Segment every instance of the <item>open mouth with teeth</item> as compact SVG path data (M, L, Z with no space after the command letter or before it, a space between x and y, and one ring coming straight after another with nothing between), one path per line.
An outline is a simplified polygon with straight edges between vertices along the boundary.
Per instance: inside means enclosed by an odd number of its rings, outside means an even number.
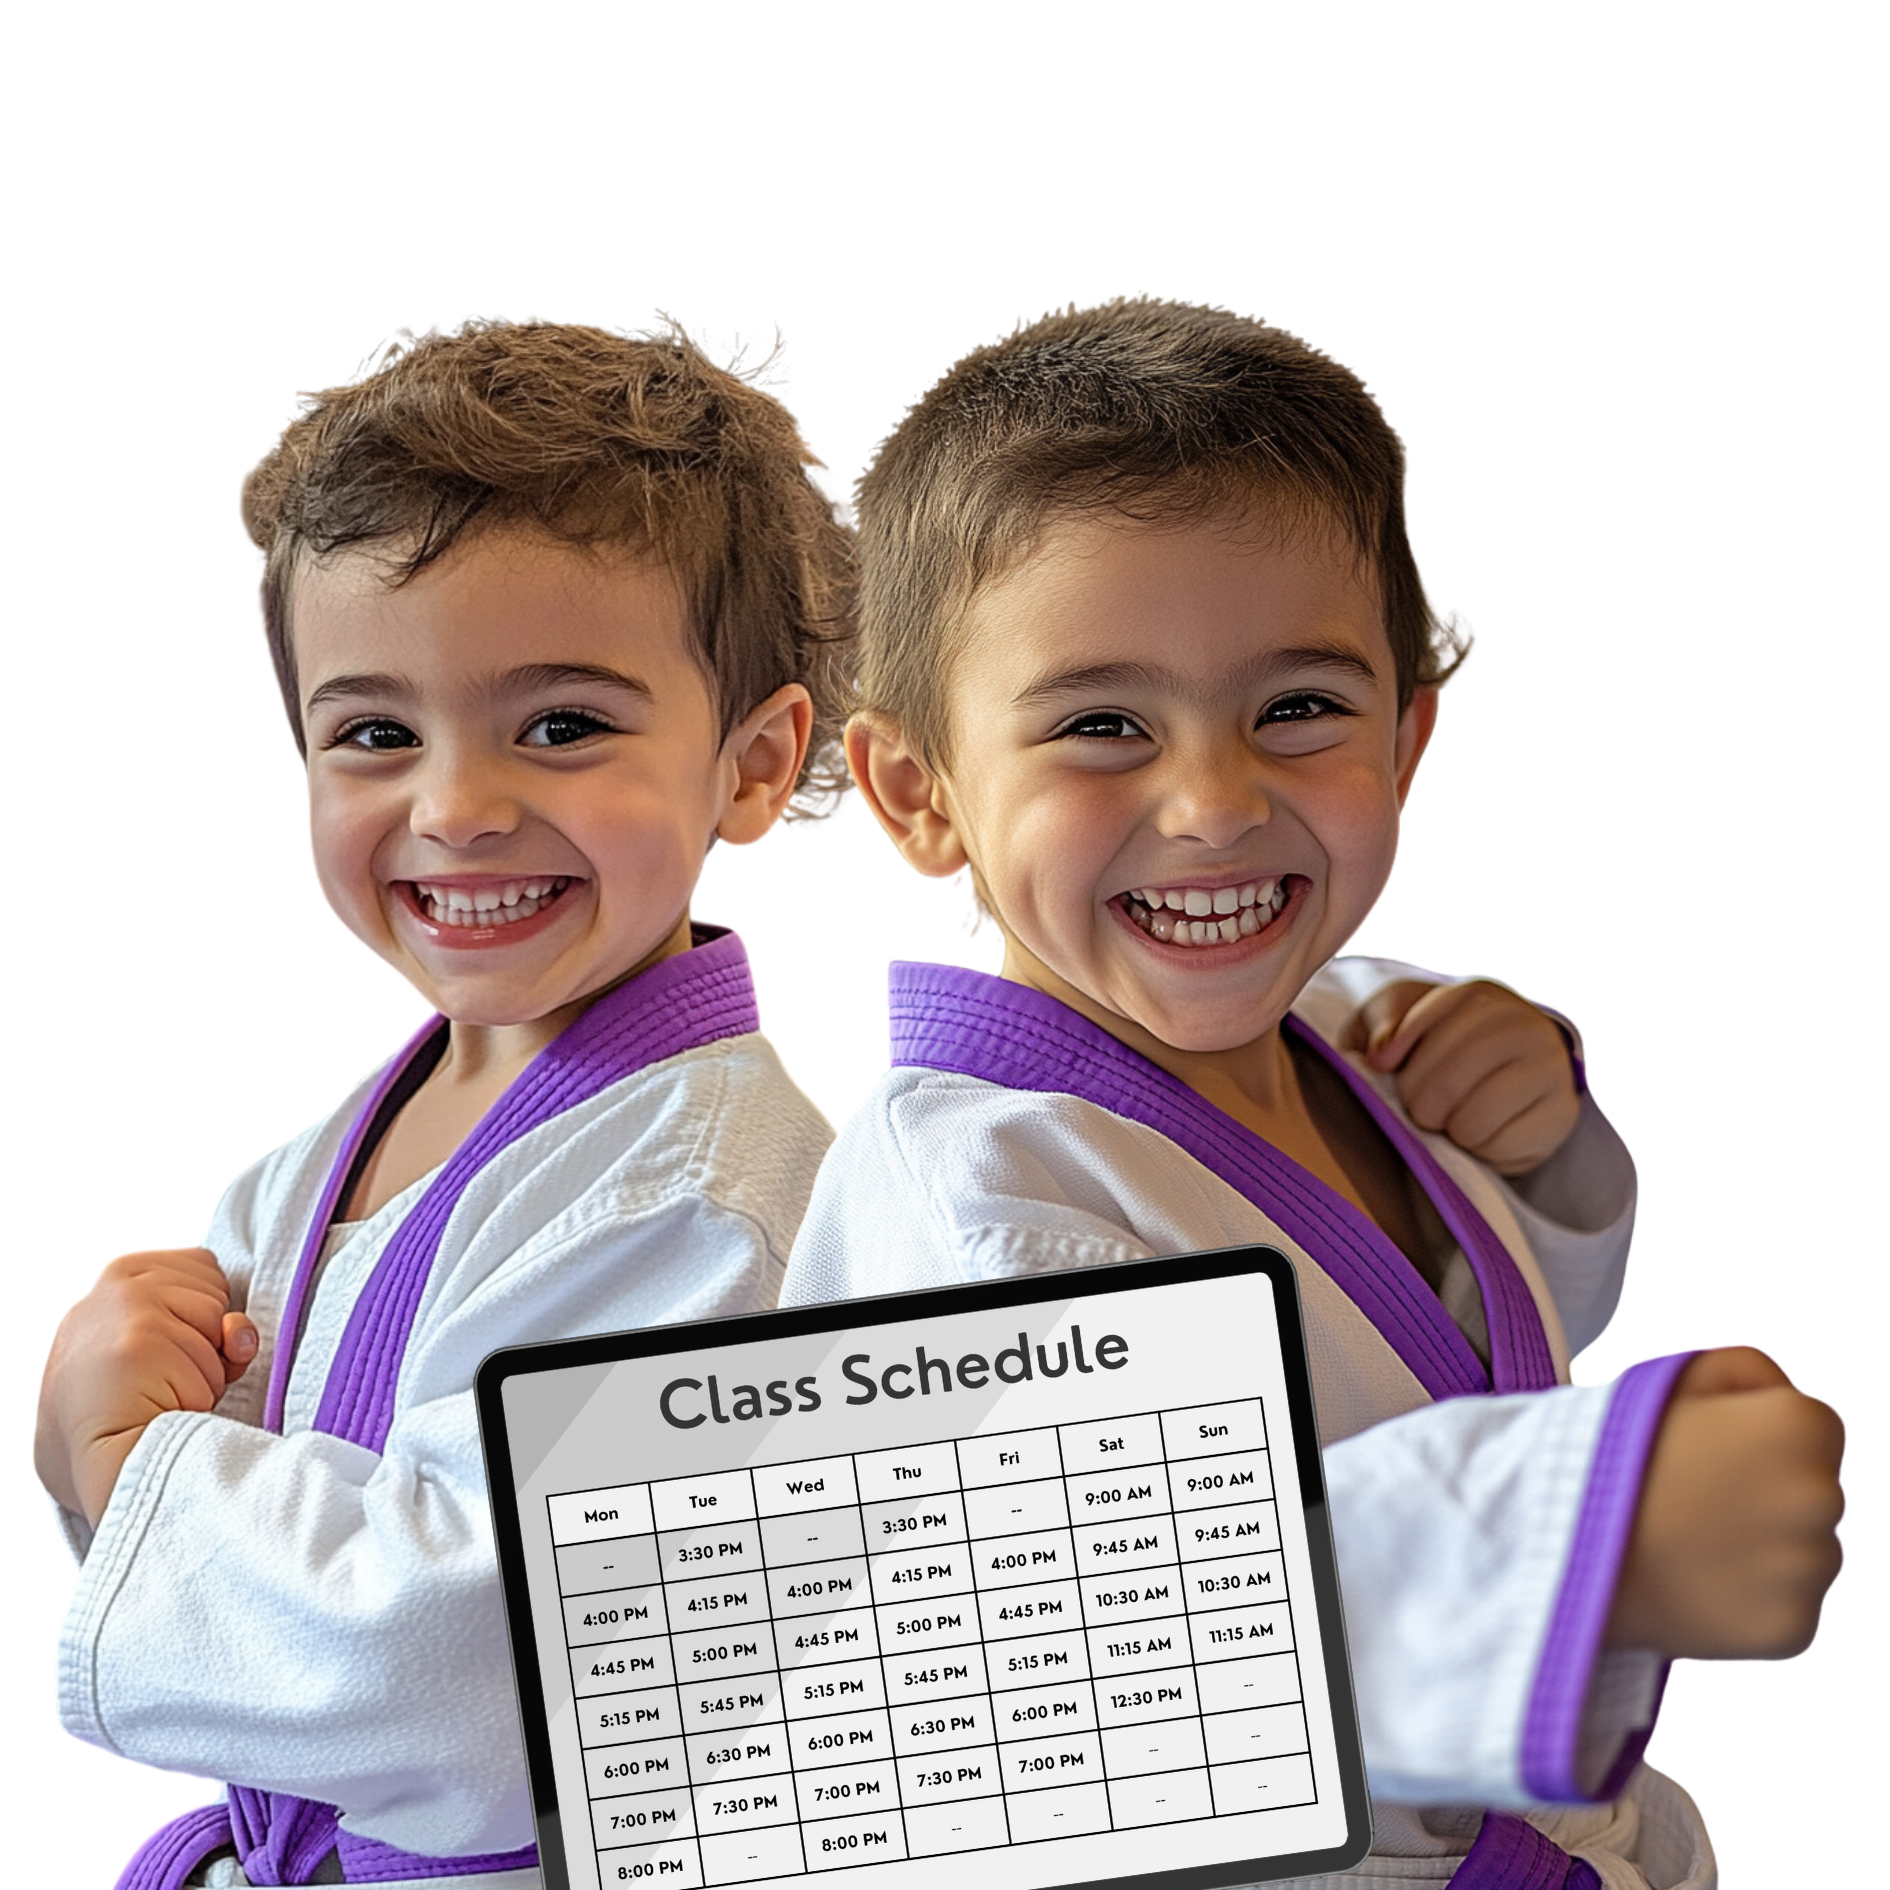
M576 882L566 875L495 882L474 887L414 881L404 883L412 903L422 918L435 926L457 931L491 931L518 925L546 911Z
M1236 944L1265 930L1286 906L1290 897L1286 877L1276 876L1227 887L1138 888L1120 895L1118 903L1136 927L1160 942L1191 949Z

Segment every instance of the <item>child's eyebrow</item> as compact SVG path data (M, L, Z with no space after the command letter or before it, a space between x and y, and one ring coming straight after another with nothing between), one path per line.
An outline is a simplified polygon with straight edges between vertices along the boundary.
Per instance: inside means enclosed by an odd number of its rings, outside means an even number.
M412 695L411 684L401 677L388 673L355 673L339 675L326 680L311 693L305 706L305 712L332 701L372 697L388 698Z
M620 689L653 702L655 691L639 678L604 665L577 663L544 663L521 666L504 674L499 685L504 692L532 693L578 683L596 683Z
M533 694L581 683L602 684L654 702L655 691L641 679L604 665L577 663L546 663L521 666L497 676L490 691L497 695ZM373 698L397 700L414 696L410 680L391 673L347 673L327 679L310 694L305 713L331 702Z
M1373 685L1381 681L1377 670L1365 656L1344 644L1323 642L1279 648L1247 661L1209 682L1156 665L1128 662L1087 665L1052 672L1035 678L1012 698L1013 708L1032 708L1077 693L1116 688L1145 689L1209 704L1274 680L1278 676L1311 668L1343 671Z

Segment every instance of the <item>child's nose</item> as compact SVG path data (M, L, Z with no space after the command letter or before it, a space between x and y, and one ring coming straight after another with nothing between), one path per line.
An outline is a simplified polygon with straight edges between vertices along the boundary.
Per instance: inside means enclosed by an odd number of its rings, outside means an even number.
M520 822L520 807L491 770L464 759L441 755L428 767L418 783L409 821L414 834L455 850L465 850L484 839L514 833Z
M1249 753L1238 757L1179 756L1166 784L1160 826L1166 838L1193 840L1218 851L1230 848L1254 827L1270 821L1272 810L1264 774L1256 758Z

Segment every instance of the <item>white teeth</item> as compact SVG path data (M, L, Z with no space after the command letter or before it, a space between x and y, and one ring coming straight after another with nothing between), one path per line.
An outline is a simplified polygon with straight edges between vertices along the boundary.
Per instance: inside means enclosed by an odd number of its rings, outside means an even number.
M492 928L518 922L537 914L570 881L555 879L507 882L495 887L467 889L413 882L423 908L433 921L451 926Z
M1288 902L1288 894L1278 876L1233 887L1193 888L1176 891L1142 887L1122 896L1129 916L1156 940L1186 947L1235 943L1264 929ZM1173 917L1182 911L1187 917Z

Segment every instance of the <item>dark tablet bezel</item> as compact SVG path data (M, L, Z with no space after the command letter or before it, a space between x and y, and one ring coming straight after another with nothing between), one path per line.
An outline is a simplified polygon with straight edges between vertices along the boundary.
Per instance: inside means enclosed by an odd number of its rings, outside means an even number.
M503 1404L504 1384L520 1377L722 1345L734 1345L827 1332L855 1333L894 1323L1259 1273L1273 1285L1296 1466L1302 1498L1347 1835L1332 1849L1042 1887L1038 1890L1200 1890L1336 1872L1355 1866L1370 1850L1372 1826L1297 1283L1290 1260L1275 1247L1253 1246L979 1282L507 1348L490 1354L477 1371L475 1388L544 1890L571 1890Z

